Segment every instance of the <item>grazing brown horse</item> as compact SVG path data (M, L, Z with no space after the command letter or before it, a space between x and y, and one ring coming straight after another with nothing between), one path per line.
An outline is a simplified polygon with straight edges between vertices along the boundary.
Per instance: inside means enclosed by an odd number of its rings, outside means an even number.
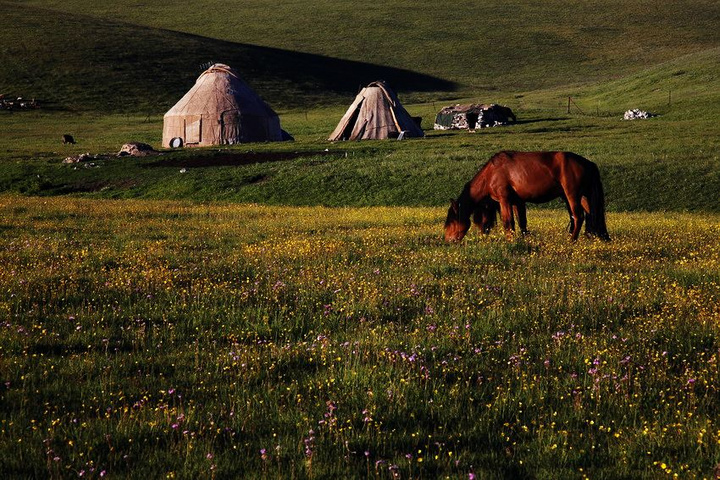
M560 197L565 202L571 219L570 233L573 242L578 238L583 222L586 221L586 234L596 236L603 240L609 241L605 218L604 194L598 168L595 164L579 155L569 152L514 152L504 151L495 154L465 186L457 200L451 200L445 225L445 241L458 242L464 237L470 227L470 216L473 215L474 223L486 234L495 223L496 213L499 210L507 238L512 238L516 216L522 233L527 233L526 203L544 203Z

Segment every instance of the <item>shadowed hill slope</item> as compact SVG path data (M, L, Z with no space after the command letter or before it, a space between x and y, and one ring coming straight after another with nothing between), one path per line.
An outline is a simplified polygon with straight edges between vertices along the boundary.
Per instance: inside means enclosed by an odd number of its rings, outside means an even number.
M37 98L53 107L80 110L156 113L165 111L189 88L208 63L223 62L235 67L257 91L276 106L303 107L325 102L346 102L363 86L374 80L385 79L402 91L453 91L455 83L408 70L279 49L236 43L84 16L62 13L52 13L43 9L4 5L4 21L17 25L33 25L20 36L17 31L3 30L0 35L4 47L0 53L0 84L5 91Z
M160 113L188 88L205 62L224 61L239 69L251 85L275 106L288 107L347 102L360 85L383 77L401 92L429 92L425 95L403 96L405 102L494 91L511 93L576 84L589 84L630 74L683 55L720 46L720 4L713 0L609 0L525 2L502 0L449 4L427 0L397 0L359 9L357 3L317 0L277 4L268 0L248 0L232 4L215 0L162 4L156 2L73 0L32 0L20 2L0 1L5 24L14 28L0 30L0 85L4 91L48 98L73 108Z

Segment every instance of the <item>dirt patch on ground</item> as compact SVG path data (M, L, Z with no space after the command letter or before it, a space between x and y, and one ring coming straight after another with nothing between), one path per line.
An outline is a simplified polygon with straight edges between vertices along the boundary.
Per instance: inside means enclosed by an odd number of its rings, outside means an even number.
M230 166L237 166L273 162L285 161L318 156L337 156L342 155L338 152L317 151L313 152L266 152L226 153L215 155L207 155L195 157L177 158L168 158L160 160L145 165L150 168L161 167L198 168Z
M114 181L100 180L84 183L76 182L78 183L65 184L54 188L54 194L67 195L65 194L95 193L107 190L128 190L137 186L138 182L128 179L124 180L118 180Z

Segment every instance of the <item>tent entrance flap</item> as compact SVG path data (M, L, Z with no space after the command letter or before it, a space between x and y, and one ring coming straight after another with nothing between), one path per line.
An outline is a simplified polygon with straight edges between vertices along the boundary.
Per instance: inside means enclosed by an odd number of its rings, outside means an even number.
M239 112L232 110L234 111L226 111L222 113L220 117L221 131L221 144L233 144L241 142L241 125Z
M356 125L357 120L359 115L362 103L357 105L357 107L350 118L342 132L341 137L340 135L340 140L348 140L352 139L353 131Z
M479 114L475 112L468 112L466 116L468 125L470 129L474 129L476 124L477 124L479 118Z
M185 143L188 144L200 143L202 139L201 137L202 125L202 116L190 116L185 119Z
M241 137L243 142L251 142L262 141L269 136L269 132L270 128L267 119L263 117L254 115L244 114L239 114L239 120L242 126Z

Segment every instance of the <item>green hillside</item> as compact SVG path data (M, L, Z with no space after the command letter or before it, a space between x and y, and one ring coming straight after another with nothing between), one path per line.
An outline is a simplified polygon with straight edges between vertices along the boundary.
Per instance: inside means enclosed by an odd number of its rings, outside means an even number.
M45 108L32 112L2 113L0 191L36 195L79 195L108 198L184 199L294 205L443 205L497 149L572 150L598 163L605 180L609 211L718 210L715 192L720 191L720 50L718 8L710 3L667 2L653 8L642 2L618 2L610 12L611 2L548 4L542 12L525 4L460 5L453 10L454 24L432 5L417 9L398 2L394 10L381 6L349 15L347 5L302 2L317 26L303 25L298 4L262 9L263 3L246 2L229 12L218 3L199 3L205 13L202 25L189 22L181 7L134 7L121 1L111 8L75 1L67 2L1 2L6 20L20 28L1 30L0 90L41 98ZM167 154L159 159L98 158L93 169L60 164L63 157L85 153L114 153L127 141L143 141L159 147L163 112L184 93L208 61L224 61L238 66L250 83L279 110L283 126L297 141L287 144L253 144ZM423 116L428 139L408 142L327 143L326 139L357 89L363 82L380 77L391 80L411 114ZM509 105L520 116L518 125L476 132L432 132L432 119L440 106L456 101L497 101ZM510 6L515 29L493 47L477 51L473 45L508 21ZM661 115L645 122L622 122L621 115L628 108L641 108ZM527 31L563 31L574 41L542 43ZM403 27L417 41L390 48L399 37L397 26L412 19L413 28ZM468 68L474 57L497 82L492 86ZM615 34L568 25L616 25ZM78 145L59 145L60 134L74 133ZM381 38L385 58L367 44ZM362 37L347 33L364 23L368 33ZM582 44L583 55L570 52ZM281 12L293 21L279 22ZM343 49L331 40L342 37Z
M63 157L84 152L115 153L124 142L134 140L159 145L163 121L160 116L67 114L38 111L3 115L7 140L0 154L4 160L0 178L0 190L33 195L73 194L107 198L163 198L304 205L443 205L493 152L503 149L532 150L572 150L597 162L603 173L610 210L694 210L719 211L715 193L720 190L720 137L717 126L720 119L720 47L674 59L625 78L586 86L541 90L504 98L517 112L521 121L512 127L488 129L474 133L429 131L426 139L407 142L355 142L330 144L325 140L346 107L342 106L282 112L283 127L297 137L294 143L254 144L208 149L194 149L146 159L118 159L112 156L94 162L98 168L80 168L59 163ZM622 111L632 107L642 108L661 115L648 121L622 122ZM441 102L407 105L412 114L424 117L427 129ZM60 135L68 130L78 136L78 146L59 145ZM570 113L566 113L568 95L575 99Z
M0 88L3 92L36 97L56 107L83 110L161 113L190 86L204 63L221 60L238 68L251 84L276 107L293 107L342 102L368 80L386 78L411 101L476 95L485 92L516 92L574 84L587 84L631 74L667 60L720 45L720 4L710 0L668 1L664 2L601 0L589 1L511 2L495 0L448 5L426 1L393 1L362 8L355 3L319 0L278 4L264 0L253 0L231 5L215 0L164 5L121 0L113 1L0 1L4 23L15 28L0 30Z

